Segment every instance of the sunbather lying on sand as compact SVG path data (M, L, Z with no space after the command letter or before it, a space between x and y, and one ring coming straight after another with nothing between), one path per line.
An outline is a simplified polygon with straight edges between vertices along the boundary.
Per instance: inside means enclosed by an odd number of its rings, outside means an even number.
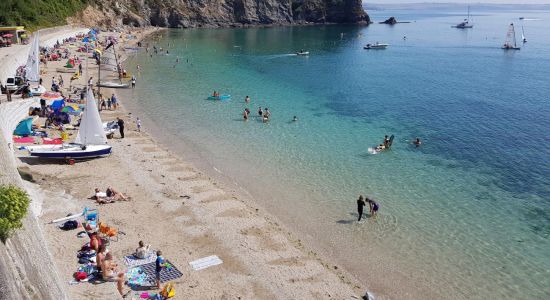
M99 188L95 188L95 194L94 196L97 203L101 204L112 203L118 201L128 201L130 198L117 191L110 187L108 187L105 193L101 192Z
M111 197L115 199L114 200L118 201L122 200L123 201L128 201L129 199L129 197L127 197L123 194L122 193L115 190L111 187L108 187L106 191L107 197Z

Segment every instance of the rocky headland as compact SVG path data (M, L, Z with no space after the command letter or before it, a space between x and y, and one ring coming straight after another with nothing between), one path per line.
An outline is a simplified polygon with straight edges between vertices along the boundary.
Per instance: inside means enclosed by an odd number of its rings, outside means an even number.
M153 26L179 28L208 27L234 27L302 24L349 23L371 23L368 15L363 9L361 0L199 0L92 0L84 10L69 18L69 23L88 26L117 27L125 25L138 27L145 26Z

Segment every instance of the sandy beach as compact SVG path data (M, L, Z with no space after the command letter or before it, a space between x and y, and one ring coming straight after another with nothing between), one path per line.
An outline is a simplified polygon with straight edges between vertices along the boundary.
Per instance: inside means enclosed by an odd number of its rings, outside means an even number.
M327 258L318 254L272 215L251 199L238 194L231 188L209 177L185 160L159 145L152 136L145 131L138 132L133 115L124 109L124 103L132 99L119 98L123 105L116 110L105 110L100 113L104 122L121 117L126 123L126 136L122 139L118 133L110 141L114 152L109 157L78 162L73 165L30 158L26 151L16 150L19 168L32 175L33 182L26 183L58 272L66 284L69 299L120 299L114 283L93 284L89 283L68 284L78 267L76 253L89 239L75 236L79 230L63 231L48 222L54 219L80 212L86 207L98 210L100 220L119 229L119 239L110 243L109 249L120 266L124 266L123 256L132 254L140 240L163 252L163 256L174 264L184 275L175 281L177 299L360 299L366 292L365 286ZM130 197L130 201L99 205L91 198L95 187L105 190L109 185ZM194 272L189 262L216 254L224 263ZM65 61L48 62L43 86L49 87L51 78L60 76L54 70L64 65ZM132 46L147 35L158 30L154 28L131 31L137 38L130 41L123 40L116 47ZM10 52L1 50L1 58L26 57L26 50L12 48ZM97 77L95 64L90 61L89 73L71 84L82 87L89 76ZM102 88L102 94L108 96L117 91ZM47 40L56 40L56 32L50 32ZM141 292L135 291L129 295L136 300ZM67 88L70 74L63 74ZM12 72L2 65L2 72ZM70 140L77 134L73 131ZM43 124L44 118L36 122Z

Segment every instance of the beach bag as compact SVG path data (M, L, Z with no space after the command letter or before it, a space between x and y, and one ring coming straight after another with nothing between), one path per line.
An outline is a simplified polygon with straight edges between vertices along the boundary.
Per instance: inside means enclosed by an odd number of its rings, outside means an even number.
M76 272L75 275L75 279L79 281L86 279L88 276L86 272Z
M174 297L176 293L175 292L174 286L173 283L170 282L166 284L160 293L163 298L165 299Z
M70 220L63 223L63 224L60 228L63 230L72 230L77 228L78 226L78 222L75 220Z

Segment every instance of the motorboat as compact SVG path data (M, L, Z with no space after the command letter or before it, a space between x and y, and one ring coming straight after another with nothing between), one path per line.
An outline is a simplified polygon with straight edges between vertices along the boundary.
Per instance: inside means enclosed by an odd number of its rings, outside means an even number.
M367 44L362 48L367 49L386 49L389 45L390 44L379 43L377 42L373 44Z
M297 51L296 55L301 56L307 56L309 55L309 51L306 51L302 50L298 52Z

